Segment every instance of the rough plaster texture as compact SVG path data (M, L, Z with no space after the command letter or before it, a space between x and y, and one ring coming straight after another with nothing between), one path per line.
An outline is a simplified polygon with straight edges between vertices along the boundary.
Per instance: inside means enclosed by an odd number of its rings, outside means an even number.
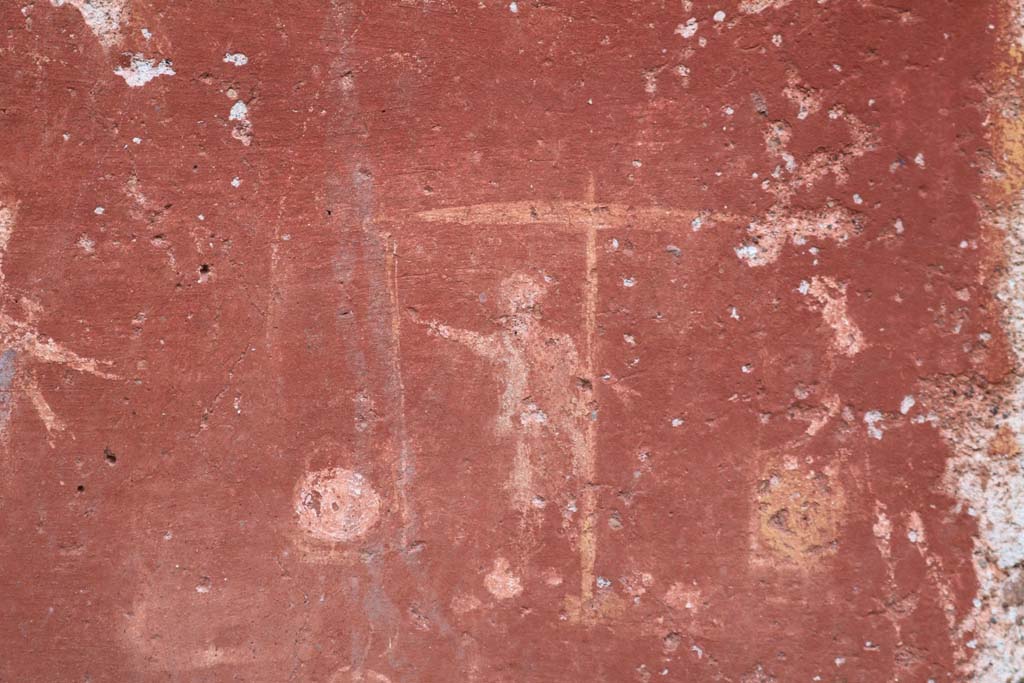
M166 2L151 0L39 0L0 3L0 681L312 681L330 683L601 681L966 681L1018 683L1024 675L1024 381L1024 72L1024 15L1005 0L426 1Z

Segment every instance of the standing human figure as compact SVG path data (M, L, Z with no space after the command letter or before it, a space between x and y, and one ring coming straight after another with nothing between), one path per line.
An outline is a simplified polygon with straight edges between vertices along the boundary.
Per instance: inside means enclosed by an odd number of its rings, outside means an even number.
M413 319L426 326L438 337L458 343L491 362L500 388L499 410L495 420L496 433L514 440L514 452L508 486L513 506L524 515L563 495L571 509L577 494L574 486L567 491L563 483L579 477L585 456L585 420L589 419L590 378L584 376L574 342L568 335L552 331L544 324L539 304L548 289L545 284L521 272L507 277L499 286L498 301L502 315L496 321L500 328L490 334L454 328L440 322L420 320L414 313Z

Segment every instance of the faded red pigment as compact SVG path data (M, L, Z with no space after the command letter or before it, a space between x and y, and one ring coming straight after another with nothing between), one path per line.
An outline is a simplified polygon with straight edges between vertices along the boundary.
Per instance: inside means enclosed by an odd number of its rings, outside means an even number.
M1002 10L995 1L696 2L155 2L27 2L2 5L0 204L8 216L2 265L3 423L0 556L0 681L958 681L967 679L974 633L958 628L978 589L972 557L975 520L942 482L951 450L928 417L957 376L1001 383L1012 367L985 274L999 258L977 208L990 147L983 126ZM89 26L96 6L120 12L112 24Z

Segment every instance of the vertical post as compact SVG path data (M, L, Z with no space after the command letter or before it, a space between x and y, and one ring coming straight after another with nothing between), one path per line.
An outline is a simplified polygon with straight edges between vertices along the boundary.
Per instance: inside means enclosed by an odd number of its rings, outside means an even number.
M392 349L390 354L391 370L397 384L397 397L398 401L394 440L397 451L397 471L395 477L397 501L401 523L400 542L403 552L408 549L410 520L410 512L407 498L408 494L407 487L410 466L405 424L404 386L401 369L401 345L400 334L401 316L398 287L398 243L391 235L385 235L385 266L389 305Z
M580 596L581 619L587 622L592 621L591 605L595 580L594 571L596 556L596 492L595 488L597 421L588 413L585 418L584 453L578 472L582 485L580 508L580 533L579 544L581 577ZM596 312L598 289L597 250L597 226L592 218L586 221L585 268L583 315L585 331L583 360L586 377L591 383L591 391L596 393L596 353L595 346ZM586 194L586 202L591 205L595 202L595 181L591 173Z

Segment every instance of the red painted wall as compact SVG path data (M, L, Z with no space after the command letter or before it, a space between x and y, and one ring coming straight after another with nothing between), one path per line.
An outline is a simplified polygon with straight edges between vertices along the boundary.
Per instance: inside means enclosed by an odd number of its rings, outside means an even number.
M14 681L998 681L1000 655L980 614L997 602L976 565L988 518L957 485L958 430L1009 412L1014 359L995 292L1004 249L986 213L1000 152L990 133L1009 14L996 2L801 0L694 2L413 1L164 3L151 0L26 1L0 7L0 254L0 388L3 448L0 460L0 679ZM1003 433L992 458L1018 456L1015 437Z

